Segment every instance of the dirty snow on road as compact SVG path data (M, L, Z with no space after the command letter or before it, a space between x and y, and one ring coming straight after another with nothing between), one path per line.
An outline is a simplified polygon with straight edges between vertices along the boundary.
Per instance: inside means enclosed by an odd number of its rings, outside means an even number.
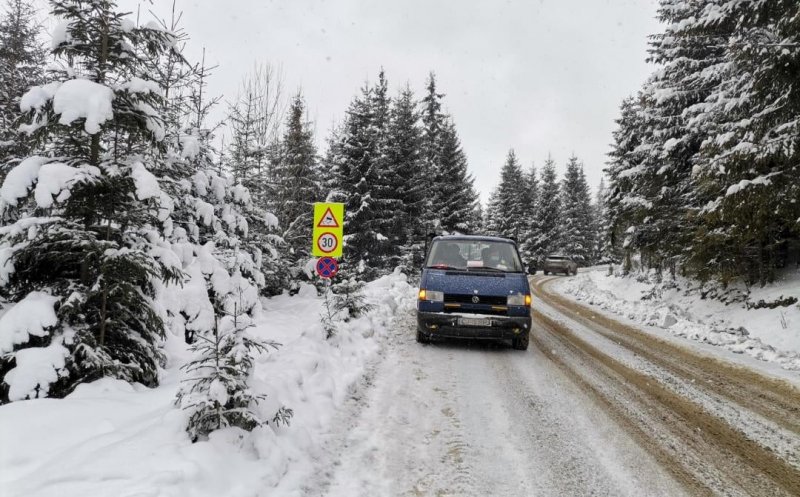
M341 419L343 435L331 437L319 479L309 490L310 495L348 496L403 495L465 496L592 495L682 495L682 490L656 462L572 384L543 354L534 348L522 353L501 345L448 342L420 345L414 341L414 315L410 314L395 336L396 344L386 351L385 359L373 370L363 396L354 396Z

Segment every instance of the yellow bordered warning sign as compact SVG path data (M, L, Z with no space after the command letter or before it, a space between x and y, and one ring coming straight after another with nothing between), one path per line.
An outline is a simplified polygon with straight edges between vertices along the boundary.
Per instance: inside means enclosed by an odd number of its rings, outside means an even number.
M337 258L342 256L342 246L344 214L344 204L340 203L314 203L314 217L312 241L312 255L319 257L332 257Z

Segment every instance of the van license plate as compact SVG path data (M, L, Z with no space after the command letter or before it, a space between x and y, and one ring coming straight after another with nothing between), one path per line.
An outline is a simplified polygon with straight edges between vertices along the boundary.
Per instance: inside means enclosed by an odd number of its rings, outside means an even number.
M463 326L484 327L491 327L491 319L481 318L470 318L462 317L458 323Z

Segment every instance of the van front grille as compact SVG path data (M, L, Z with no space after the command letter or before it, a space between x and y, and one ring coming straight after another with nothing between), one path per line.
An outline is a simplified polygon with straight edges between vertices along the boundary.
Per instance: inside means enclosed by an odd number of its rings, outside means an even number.
M487 296L463 294L444 294L444 302L447 303L472 304L479 305L505 306L507 303L507 297L503 296ZM472 299L477 298L477 303Z

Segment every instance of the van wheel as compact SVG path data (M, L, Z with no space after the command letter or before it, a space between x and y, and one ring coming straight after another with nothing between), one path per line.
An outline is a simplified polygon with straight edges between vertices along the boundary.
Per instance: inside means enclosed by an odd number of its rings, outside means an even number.
M516 350L527 350L529 343L529 335L527 333L523 335L512 339L512 348Z
M418 329L417 331L416 340L419 343L426 344L431 342L430 337L422 332Z
M543 271L544 275L549 275L549 271L545 270Z

